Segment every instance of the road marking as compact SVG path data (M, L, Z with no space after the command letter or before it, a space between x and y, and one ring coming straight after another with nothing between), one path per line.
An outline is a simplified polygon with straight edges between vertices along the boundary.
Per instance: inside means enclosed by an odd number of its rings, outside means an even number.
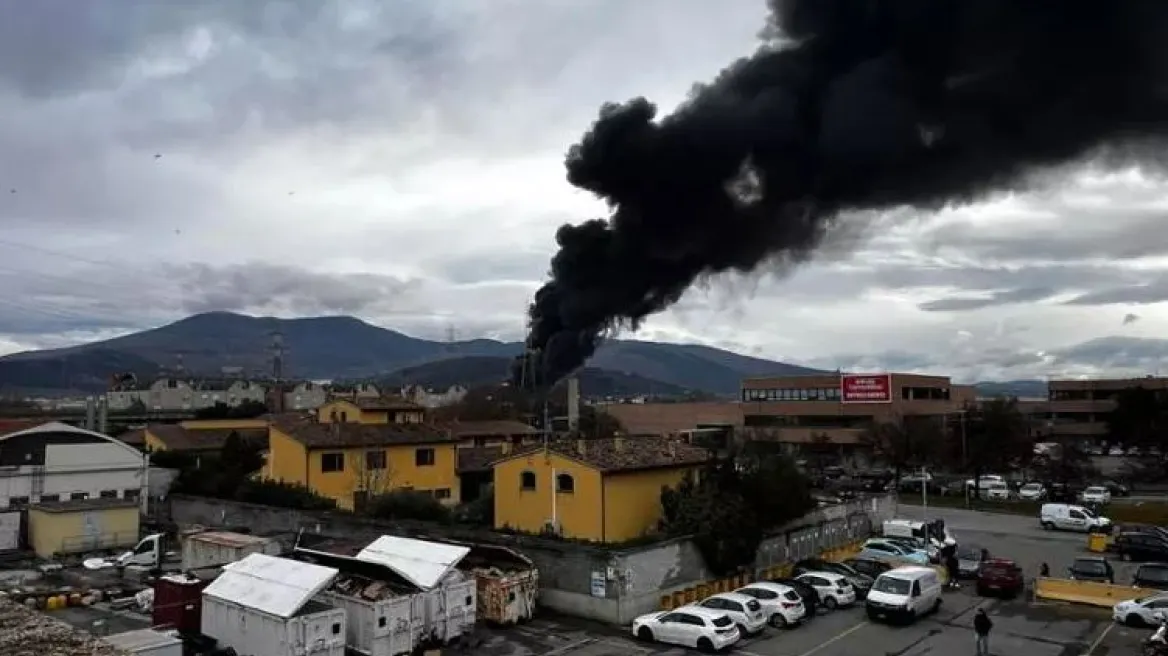
M1090 646L1088 650L1082 656L1090 656L1111 631L1117 624L1111 621Z
M867 621L863 621L833 637L813 648L798 656L810 656L846 637L869 624ZM747 651L738 649L735 652L744 656L763 656L760 654L753 654Z

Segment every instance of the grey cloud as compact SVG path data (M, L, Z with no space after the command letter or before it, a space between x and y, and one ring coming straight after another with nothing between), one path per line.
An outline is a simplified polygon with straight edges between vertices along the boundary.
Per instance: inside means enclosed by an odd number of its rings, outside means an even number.
M550 253L546 252L515 250L502 247L499 252L487 252L445 255L432 259L425 268L435 276L452 284L474 284L489 281L526 281L541 280L546 276L550 260Z
M1150 281L1133 285L1107 288L1085 293L1067 301L1067 305L1096 305L1129 304L1145 305L1168 301L1168 277L1158 277Z
M1140 320L1140 316L1132 313L1129 313L1124 316L1122 321L1122 325L1126 326L1135 323Z
M1134 375L1157 374L1168 362L1168 340L1114 336L1095 339L1057 351L1052 354L1059 366L1086 365L1102 370L1133 372L1139 372Z
M921 303L917 306L924 311L960 311L980 309L988 307L1019 303L1035 302L1045 300L1057 295L1058 291L1052 288L1034 287L995 291L986 296L978 297L966 297L954 296Z

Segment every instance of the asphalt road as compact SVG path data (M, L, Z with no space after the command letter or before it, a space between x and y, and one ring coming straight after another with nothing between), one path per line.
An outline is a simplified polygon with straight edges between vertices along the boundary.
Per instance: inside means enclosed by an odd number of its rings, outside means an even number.
M990 642L991 654L1029 656L1104 656L1138 654L1140 641L1150 635L1147 629L1134 629L1112 624L1109 610L1032 601L1028 595L1015 600L982 599L973 595L968 584L959 591L946 592L941 612L907 627L869 623L861 606L821 615L801 627L780 631L768 629L761 636L740 642L732 652L744 656L854 656L859 653L886 656L943 656L973 654L972 620L978 607L985 608L996 624ZM992 553L1017 560L1032 579L1044 561L1055 574L1064 571L1078 554L1086 554L1086 535L1043 531L1034 518L947 509L929 510L928 518L943 517L961 542L983 546ZM489 656L673 656L689 653L685 649L635 642L625 630L588 625L561 618L544 618L524 626L487 633L485 642L473 652ZM1132 565L1115 562L1119 582L1130 581ZM921 508L906 505L903 517L921 518Z

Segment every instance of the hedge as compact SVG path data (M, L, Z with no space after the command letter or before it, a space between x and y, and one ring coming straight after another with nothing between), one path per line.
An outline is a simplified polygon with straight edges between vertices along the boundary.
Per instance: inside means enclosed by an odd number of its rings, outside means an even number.
M1037 501L1000 501L972 500L967 504L965 498L952 496L940 496L927 499L930 507L967 509L979 511L1024 515L1039 518L1041 506L1047 502ZM1137 502L1135 503L1115 503L1104 506L1100 514L1111 519L1114 524L1139 524L1168 525L1168 502ZM907 498L901 497L899 504L921 506L919 497Z

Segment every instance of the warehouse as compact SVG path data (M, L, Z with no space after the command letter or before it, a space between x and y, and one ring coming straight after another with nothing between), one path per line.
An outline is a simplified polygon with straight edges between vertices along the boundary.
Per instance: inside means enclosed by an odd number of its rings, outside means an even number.
M224 572L203 590L201 633L217 640L220 646L233 648L238 653L250 656L291 656L308 653L318 656L343 656L345 651L346 615L344 610L331 607L314 599L336 580L338 569L258 553L254 553L224 568Z

